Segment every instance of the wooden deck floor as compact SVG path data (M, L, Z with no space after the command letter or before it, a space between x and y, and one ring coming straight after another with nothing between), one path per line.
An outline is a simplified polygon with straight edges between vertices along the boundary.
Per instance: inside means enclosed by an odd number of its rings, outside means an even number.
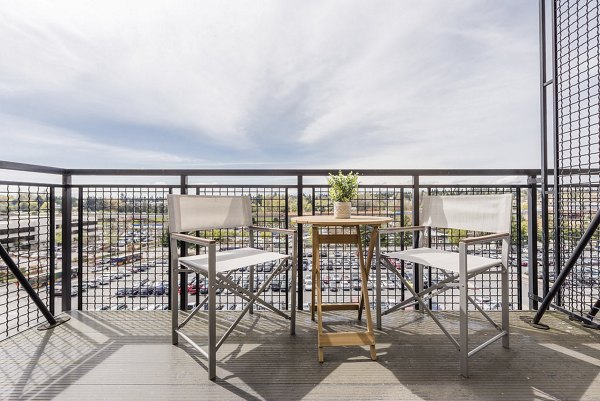
M600 400L600 333L580 326L558 313L548 313L543 320L553 328L546 332L533 329L519 320L526 312L512 312L511 350L504 350L498 342L471 359L471 379L459 378L457 352L428 317L415 312L400 312L384 318L384 330L377 332L378 362L370 361L367 348L353 347L326 349L324 364L317 363L316 328L307 313L299 313L296 336L289 336L287 322L268 312L247 317L219 352L218 378L214 383L207 380L205 360L188 345L171 346L169 334L170 312L154 311L74 312L70 322L51 331L30 330L0 343L0 399L63 400L218 400L223 399L272 400L327 399L352 400L457 400L461 399L508 400ZM325 320L328 327L339 330L358 324L350 314L330 313ZM475 321L471 327L475 340L492 333L482 321ZM188 331L198 331L197 339L202 341L205 320L200 315ZM233 311L220 314L220 330L237 315ZM457 331L456 317L447 313L444 317Z

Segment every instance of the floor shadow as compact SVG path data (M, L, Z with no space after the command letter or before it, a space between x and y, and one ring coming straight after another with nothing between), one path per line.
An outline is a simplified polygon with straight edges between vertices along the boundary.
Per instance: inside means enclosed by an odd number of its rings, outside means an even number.
M299 313L296 336L289 335L289 321L267 312L245 317L218 353L217 380L211 383L207 378L206 359L189 345L170 345L170 312L119 312L74 312L72 321L47 332L30 330L0 343L0 399L36 400L62 396L64 392L82 391L80 400L107 385L123 385L138 390L137 398L143 398L143 392L153 381L142 374L147 371L161 378L166 390L146 399L172 399L172 389L180 386L177 367L191 371L193 378L185 382L188 396L202 391L203 398L236 398L249 400L352 399L491 399L518 400L593 399L600 387L600 332L583 328L559 313L546 316L552 330L538 331L520 322L518 314L511 314L512 329L510 350L505 350L497 342L473 357L470 365L471 377L463 380L459 375L458 353L429 317L415 312L400 312L384 317L384 328L376 333L378 361L370 361L368 347L340 347L325 349L325 362L320 364L317 359L316 325L307 313ZM325 315L325 327L330 330L364 329L364 322L357 322L355 315ZM206 342L206 316L200 313L186 328L199 343ZM473 319L470 338L475 342L481 341L493 334L484 321ZM128 356L157 351L155 366L145 367ZM218 330L221 334L237 316L235 312L218 314ZM452 331L456 330L455 315L443 313ZM105 372L121 365L126 375L122 380L119 372Z

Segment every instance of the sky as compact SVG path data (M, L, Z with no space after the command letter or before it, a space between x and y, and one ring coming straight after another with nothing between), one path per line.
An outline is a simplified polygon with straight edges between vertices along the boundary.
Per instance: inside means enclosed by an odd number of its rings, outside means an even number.
M539 168L539 69L537 0L320 1L80 1L0 2L0 160L73 168L399 168Z

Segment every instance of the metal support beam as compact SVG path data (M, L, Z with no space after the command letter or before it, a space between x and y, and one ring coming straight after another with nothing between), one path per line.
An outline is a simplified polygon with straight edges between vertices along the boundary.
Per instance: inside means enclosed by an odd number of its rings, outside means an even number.
M528 194L528 250L529 260L528 264L529 300L529 308L534 310L538 308L538 303L537 299L538 295L537 262L537 190L537 185L535 177L530 177L528 181L529 186L527 194Z
M62 239L62 311L71 311L71 300L72 248L72 187L71 189L72 179L71 175L64 174L62 178L62 202L61 206L62 216L62 228L61 226Z
M77 252L77 266L78 264L77 279L78 292L77 301L78 299L77 308L78 310L82 310L83 302L83 243L83 234L84 230L83 217L83 189L81 186L78 191L78 200L77 207L78 219Z
M523 302L522 297L523 297L522 282L522 221L521 196L521 189L517 187L516 194L516 208L517 214L516 218L517 232L517 239L516 237L517 245L516 254L517 264L516 268L517 278L517 309L521 310L523 306Z
M48 324L38 326L39 330L52 328L69 320L71 317L66 316L56 319L50 312L46 306L41 300L29 282L12 259L4 247L0 243L0 257L15 277L20 285L20 287L24 289L44 316Z
M419 193L420 189L419 176L414 174L413 179L412 216L413 214L412 225L417 226L420 224L419 219ZM419 293L422 288L422 278L420 273L421 271L419 264L413 264L413 285L415 292ZM417 231L413 233L413 248L419 247L420 235L423 235ZM415 307L416 310L420 308L420 304L416 304Z
M298 223L297 228L297 256L297 267L298 271L297 276L301 279L297 280L297 295L298 299L297 306L299 310L303 309L303 261L303 225ZM297 179L297 216L303 216L303 176L298 174Z
M48 281L49 285L49 310L53 315L55 312L55 300L56 256L56 192L54 187L50 187L49 190L49 263L49 277Z
M569 274L585 248L588 244L600 224L600 208L598 210L572 253L565 266L561 271L552 287L548 293L544 298L541 306L538 310L531 323L535 327L545 329L549 327L539 323L549 305L557 294L565 280Z
M180 299L180 308L183 312L187 309L188 299L188 293L187 289L188 285L188 275L184 272L180 272L180 280L181 289L179 293ZM180 175L180 194L187 194L188 182L188 175ZM180 242L180 257L187 256L187 244L184 242ZM174 266L173 268L177 269L179 266ZM200 288L196 288L197 293ZM177 291L177 288L174 288L174 291Z

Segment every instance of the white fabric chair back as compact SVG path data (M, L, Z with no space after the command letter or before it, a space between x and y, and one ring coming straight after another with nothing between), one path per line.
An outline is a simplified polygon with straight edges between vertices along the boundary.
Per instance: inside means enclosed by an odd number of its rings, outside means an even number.
M252 225L252 217L251 200L249 196L212 196L184 195L168 194L168 203L169 227L171 233L187 232L191 231L221 228L230 228L243 227Z
M448 228L490 233L510 233L511 229L512 207L512 194L503 194L499 195L471 195L449 196L435 196L423 195L421 219L421 225L442 228Z

